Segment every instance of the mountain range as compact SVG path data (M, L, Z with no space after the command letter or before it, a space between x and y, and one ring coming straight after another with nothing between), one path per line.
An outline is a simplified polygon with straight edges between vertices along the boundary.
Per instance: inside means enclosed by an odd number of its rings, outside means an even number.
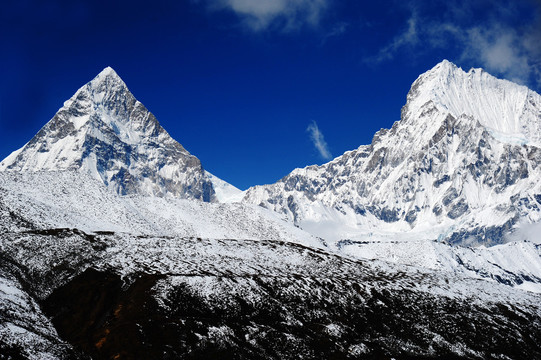
M0 356L16 358L333 358L438 357L461 358L541 358L541 241L534 230L541 219L541 96L527 88L495 77L478 68L466 72L446 60L420 76L412 85L399 122L376 133L371 143L348 152L323 165L296 169L275 184L255 186L243 192L205 170L200 162L162 128L155 117L133 96L115 70L107 68L77 92L29 142L0 163Z
M445 60L413 82L400 118L390 129L383 129L376 133L370 145L363 145L321 166L312 166L295 170L275 184L255 187L248 189L245 200L282 213L308 231L335 241L395 237L398 232L401 237L442 241L464 245L493 245L505 242L521 224L540 222L541 187L540 176L541 96L523 86L495 78L481 69L473 69L467 72Z

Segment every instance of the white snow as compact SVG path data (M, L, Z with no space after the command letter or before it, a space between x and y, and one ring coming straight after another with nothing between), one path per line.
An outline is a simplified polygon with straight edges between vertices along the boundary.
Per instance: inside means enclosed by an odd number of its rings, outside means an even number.
M541 170L532 154L534 149L526 149L523 145L537 146L541 137L541 96L525 87L498 79L479 69L466 72L447 61L443 61L417 79L409 92L402 119L389 130L383 130L375 136L373 144L348 152L324 165L296 169L284 180L271 185L257 186L247 190L243 201L258 204L287 215L305 230L331 241L346 239L383 238L444 239L456 231L466 231L481 227L501 226L518 214L525 223L541 222L541 213L535 196L541 193ZM524 164L527 168L527 177L523 176L524 172L502 190L495 177L517 170ZM367 207L396 210L397 220L381 221ZM468 209L462 214L448 216L457 205L461 199ZM410 210L415 213L415 221L406 222L406 215ZM512 198L526 198L531 203L511 203ZM451 190L458 193L449 197L451 204L443 203ZM474 170L485 171L476 177L471 174ZM490 244L494 239L477 239Z
M97 179L88 174L74 171L46 171L24 173L0 172L0 190L4 190L3 202L15 211L22 214L44 228L77 228L86 232L103 231L112 231L143 235L151 235L214 238L224 238L290 241L321 248L321 242L311 235L281 218L278 214L255 205L236 203L222 204L171 198L135 195L121 196L107 188Z
M195 159L164 131L156 131L160 125L149 120L152 115L129 94L134 106L129 114L109 101L108 96L129 93L125 85L112 68L107 68L66 102L57 115L68 124L69 129L61 139L55 136L56 127L52 125L42 143L30 144L13 153L0 163L0 170L16 165L17 171L0 171L0 186L5 204L43 228L77 228L87 232L106 231L136 235L220 239L269 240L293 242L317 248L328 246L327 250L361 259L377 259L472 277L509 280L512 285L531 291L537 289L537 281L541 281L540 249L532 242L514 242L494 248L452 247L441 242L455 231L472 229L478 226L501 226L514 216L510 199L517 195L531 199L541 192L541 170L532 163L528 163L529 176L500 191L488 185L492 170L482 178L474 178L466 166L477 161L473 154L461 149L472 145L453 131L463 129L472 139L488 141L491 150L484 153L490 164L497 164L508 155L510 145L526 162L530 157L523 145L539 145L541 136L541 97L524 87L497 79L478 69L466 72L445 61L417 79L409 94L403 117L391 130L382 130L372 144L350 151L326 164L293 170L291 177L306 181L259 186L243 192L196 165L187 169L183 166ZM109 169L100 169L96 153L83 157L85 143L88 139L112 146L127 146L144 161L137 163L117 158L106 159ZM190 182L211 181L219 205L169 197L171 189ZM468 205L469 212L454 219L445 214L436 214L434 210L442 204L451 190L456 190ZM120 184L113 179L120 169L127 169L138 182L139 193L120 197L116 192ZM383 221L365 208L370 206L397 210L398 221ZM541 211L529 211L524 221L522 236L530 223L541 222ZM405 221L405 213L418 208L415 221ZM433 139L443 131L445 137L442 144ZM148 176L148 172L159 176L160 181ZM449 178L437 185L444 175ZM125 267L135 266L126 260ZM527 233L537 236L535 229ZM71 110L76 110L79 115L73 116Z
M241 190L219 178L207 171L206 170L206 174L211 181L213 185L216 196L219 202L223 203L227 203L240 202L244 196L245 192Z
M51 359L59 359L54 354L53 348L60 343L58 335L52 324L41 311L38 305L22 288L18 281L5 275L0 270L0 312L2 315L2 321L0 324L0 341L4 344L8 344L20 347L25 358L34 360ZM4 244L0 240L0 247ZM65 348L69 345L63 345Z
M413 85L420 84L416 97L410 96L415 101L408 101L408 111L416 112L425 104L430 101L443 111L451 114L456 117L464 115L470 116L498 134L507 135L512 139L520 138L534 144L541 145L541 114L535 106L541 105L541 97L536 93L523 86L504 80L497 79L481 69L472 69L467 72L447 61L443 61L431 70L419 77Z

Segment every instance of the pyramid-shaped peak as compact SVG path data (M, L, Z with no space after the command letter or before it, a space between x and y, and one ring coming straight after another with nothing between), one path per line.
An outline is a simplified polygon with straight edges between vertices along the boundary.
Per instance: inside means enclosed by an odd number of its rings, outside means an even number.
M185 149L164 130L153 115L135 98L115 71L111 67L107 67L93 79L78 90L40 131L22 148L13 153L0 163L0 171L81 171L89 174L120 194L139 194L157 196L169 196L214 201L215 195L212 183L203 169L199 160Z
M113 68L108 66L101 71L94 79L89 82L86 86L89 86L93 88L101 88L102 90L106 88L122 86L120 87L126 87L125 83Z
M101 71L99 75L103 75L104 76L109 75L118 76L118 75L114 69L112 67L108 66Z
M89 109L95 106L103 106L109 110L113 110L117 114L120 112L125 112L127 106L136 102L135 98L128 88L126 84L120 77L112 67L106 67L100 73L87 83L77 90L77 92L68 100L64 104L63 110L72 107L76 107L78 112L82 107Z
M96 77L95 79L104 79L108 77L116 78L120 80L121 80L120 76L117 73L112 67L108 66L102 70Z

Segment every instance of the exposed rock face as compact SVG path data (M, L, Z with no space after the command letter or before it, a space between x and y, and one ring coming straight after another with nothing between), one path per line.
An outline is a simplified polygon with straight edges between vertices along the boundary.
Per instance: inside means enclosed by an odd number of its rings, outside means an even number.
M473 69L466 73L445 60L417 79L410 90L400 120L389 130L383 129L375 134L372 143L348 152L326 164L295 170L275 184L255 187L248 190L244 200L285 214L310 231L310 224L328 222L342 238L355 235L358 231L365 233L382 231L418 233L420 237L445 240L457 243L471 242L488 245L504 241L506 235L520 221L534 222L541 220L539 197L541 193L541 96L526 88L507 81L496 79L480 69Z
M213 188L198 159L187 151L162 128L154 116L131 93L113 69L107 67L95 78L76 92L30 142L0 163L0 170L9 171L72 170L86 171L120 194L142 194L214 201L215 197Z

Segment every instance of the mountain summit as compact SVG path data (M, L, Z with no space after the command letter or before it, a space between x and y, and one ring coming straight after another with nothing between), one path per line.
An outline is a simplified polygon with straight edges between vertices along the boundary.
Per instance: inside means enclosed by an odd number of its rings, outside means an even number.
M41 130L22 148L13 153L0 163L0 170L9 171L75 170L88 172L110 188L122 195L139 193L148 195L198 199L205 201L215 201L215 196L212 184L198 159L187 151L162 128L155 117L132 94L122 80L112 68L107 67L91 81L79 89Z
M358 239L375 239L402 238L443 240L463 244L493 244L501 242L523 222L538 222L541 218L541 96L523 86L495 78L481 69L473 69L467 72L447 61L443 61L417 79L412 85L401 113L401 119L389 129L383 129L376 133L371 144L361 146L321 166L312 166L295 170L275 184L248 189L245 200L284 213L302 227L321 237L334 239L339 247Z
M472 117L491 132L495 136L499 136L501 140L513 141L537 146L541 145L541 96L525 86L521 86L506 80L497 79L482 69L471 68L467 73L446 59L433 68L420 76L413 84L407 98L406 117L412 125L416 125L420 109L432 105L442 113L447 113L457 118L463 115Z

